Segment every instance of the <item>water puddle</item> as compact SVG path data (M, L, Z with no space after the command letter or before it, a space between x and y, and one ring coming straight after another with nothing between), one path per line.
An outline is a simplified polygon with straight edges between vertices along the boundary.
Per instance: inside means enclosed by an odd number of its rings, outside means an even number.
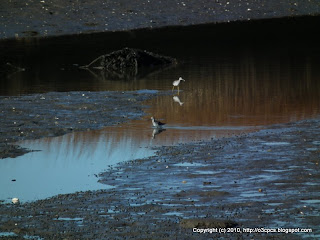
M257 174L257 175L249 177L248 179L251 181L274 181L278 178L277 175L273 174ZM269 172L267 171L266 171L267 173Z
M303 203L312 205L310 204L320 204L320 199L312 199L308 200L299 200Z
M201 171L196 171L195 173L203 175L212 175L219 174L222 172L220 171L205 171L199 170Z
M262 212L266 214L273 214L277 211L274 209L263 209Z
M262 193L249 191L248 192L242 193L241 192L240 197L247 198L255 198L264 196L266 194Z
M183 217L184 214L180 212L177 212L173 211L175 212L168 212L163 215L168 216L176 216Z
M67 221L71 222L70 221L74 222L79 226L84 226L83 222L84 220L84 218L78 217L70 218L72 217L60 217L56 219L53 220L58 221Z
M94 75L90 72L71 67L57 68L43 67L40 62L32 62L36 66L25 71L14 74L1 83L0 92L4 95L54 91L123 91L148 89L155 90L172 90L172 81L181 76L187 81L181 83L180 91L175 91L170 95L157 97L147 102L146 116L141 120L129 122L125 124L96 131L79 132L58 137L24 141L19 143L20 146L34 150L38 150L13 159L9 158L0 160L0 199L10 203L12 197L17 197L23 202L46 198L59 194L90 190L106 189L112 187L98 183L98 174L121 162L147 157L153 155L155 146L171 146L176 144L234 135L258 130L267 125L300 120L318 116L320 112L320 85L318 80L320 75L318 64L312 57L291 58L285 54L277 53L256 55L253 49L238 53L219 51L216 47L211 52L207 48L191 53L170 52L183 64L139 78L116 80L99 73ZM151 128L151 115L167 124L162 130ZM281 170L270 170L270 175L259 175L255 180L276 178L271 173L281 172ZM241 196L248 198L263 196L261 193L249 192ZM268 146L289 144L286 141L263 143ZM180 163L180 167L192 167L196 164ZM317 140L313 145L320 145Z
M279 206L283 204L284 203L267 203L267 205L272 206Z
M0 232L0 237L17 237L18 235L12 232Z
M279 170L275 169L266 169L262 171L273 173L279 173L286 172L289 170L281 170L277 169Z
M306 183L304 184L306 185L313 186L317 186L320 184L316 182L308 182Z
M194 163L184 162L183 163L175 164L172 166L187 167L192 167L207 166L204 164L198 163Z
M316 148L306 148L307 151L318 151L320 149Z
M0 232L0 238L3 238L1 237L8 239L10 239L11 236L13 239L19 238L17 237L20 237L19 235L13 232ZM41 240L44 239L38 236L33 236L25 235L21 237L23 238L24 239L40 240Z
M265 144L263 145L272 146L279 146L284 145L288 145L291 143L285 142L267 142L262 144Z

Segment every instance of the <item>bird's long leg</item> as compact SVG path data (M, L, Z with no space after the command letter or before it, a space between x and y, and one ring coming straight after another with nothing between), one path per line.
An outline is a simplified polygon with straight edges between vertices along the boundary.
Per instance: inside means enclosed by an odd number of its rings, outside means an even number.
M179 85L178 87L178 96L179 94Z
M173 86L172 91L173 91L175 86Z

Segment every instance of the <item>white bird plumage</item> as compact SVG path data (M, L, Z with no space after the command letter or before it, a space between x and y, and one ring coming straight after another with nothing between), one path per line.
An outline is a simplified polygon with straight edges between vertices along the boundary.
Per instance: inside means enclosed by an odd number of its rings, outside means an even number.
M174 87L177 87L179 92L179 85L181 81L186 81L181 77L178 78L180 79L173 81L173 85L172 92L174 89Z
M152 123L154 127L159 128L160 128L164 125L166 124L156 120L155 119L154 117L151 117Z

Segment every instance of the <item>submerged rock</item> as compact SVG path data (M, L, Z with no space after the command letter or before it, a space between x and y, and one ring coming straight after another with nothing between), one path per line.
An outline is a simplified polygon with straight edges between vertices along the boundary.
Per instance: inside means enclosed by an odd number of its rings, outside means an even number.
M162 68L167 67L173 65L177 63L177 59L170 57L161 55L144 50L128 48L123 48L125 49L118 50L108 54L102 55L94 60L89 64L80 68L89 69L95 69L104 70L105 74L104 77L108 78L113 78L115 77L123 79L124 78L130 78L138 76L140 77Z

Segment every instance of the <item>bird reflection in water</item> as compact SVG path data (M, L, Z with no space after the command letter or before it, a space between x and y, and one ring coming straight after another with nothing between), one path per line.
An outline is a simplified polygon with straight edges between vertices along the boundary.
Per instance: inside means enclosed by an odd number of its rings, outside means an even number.
M175 102L177 102L181 107L184 103L185 102L181 102L178 96L174 95L176 96L173 96L174 103Z
M153 130L152 135L152 139L155 139L156 135L157 135L165 131L166 131L166 129L160 128L156 128L154 129Z

